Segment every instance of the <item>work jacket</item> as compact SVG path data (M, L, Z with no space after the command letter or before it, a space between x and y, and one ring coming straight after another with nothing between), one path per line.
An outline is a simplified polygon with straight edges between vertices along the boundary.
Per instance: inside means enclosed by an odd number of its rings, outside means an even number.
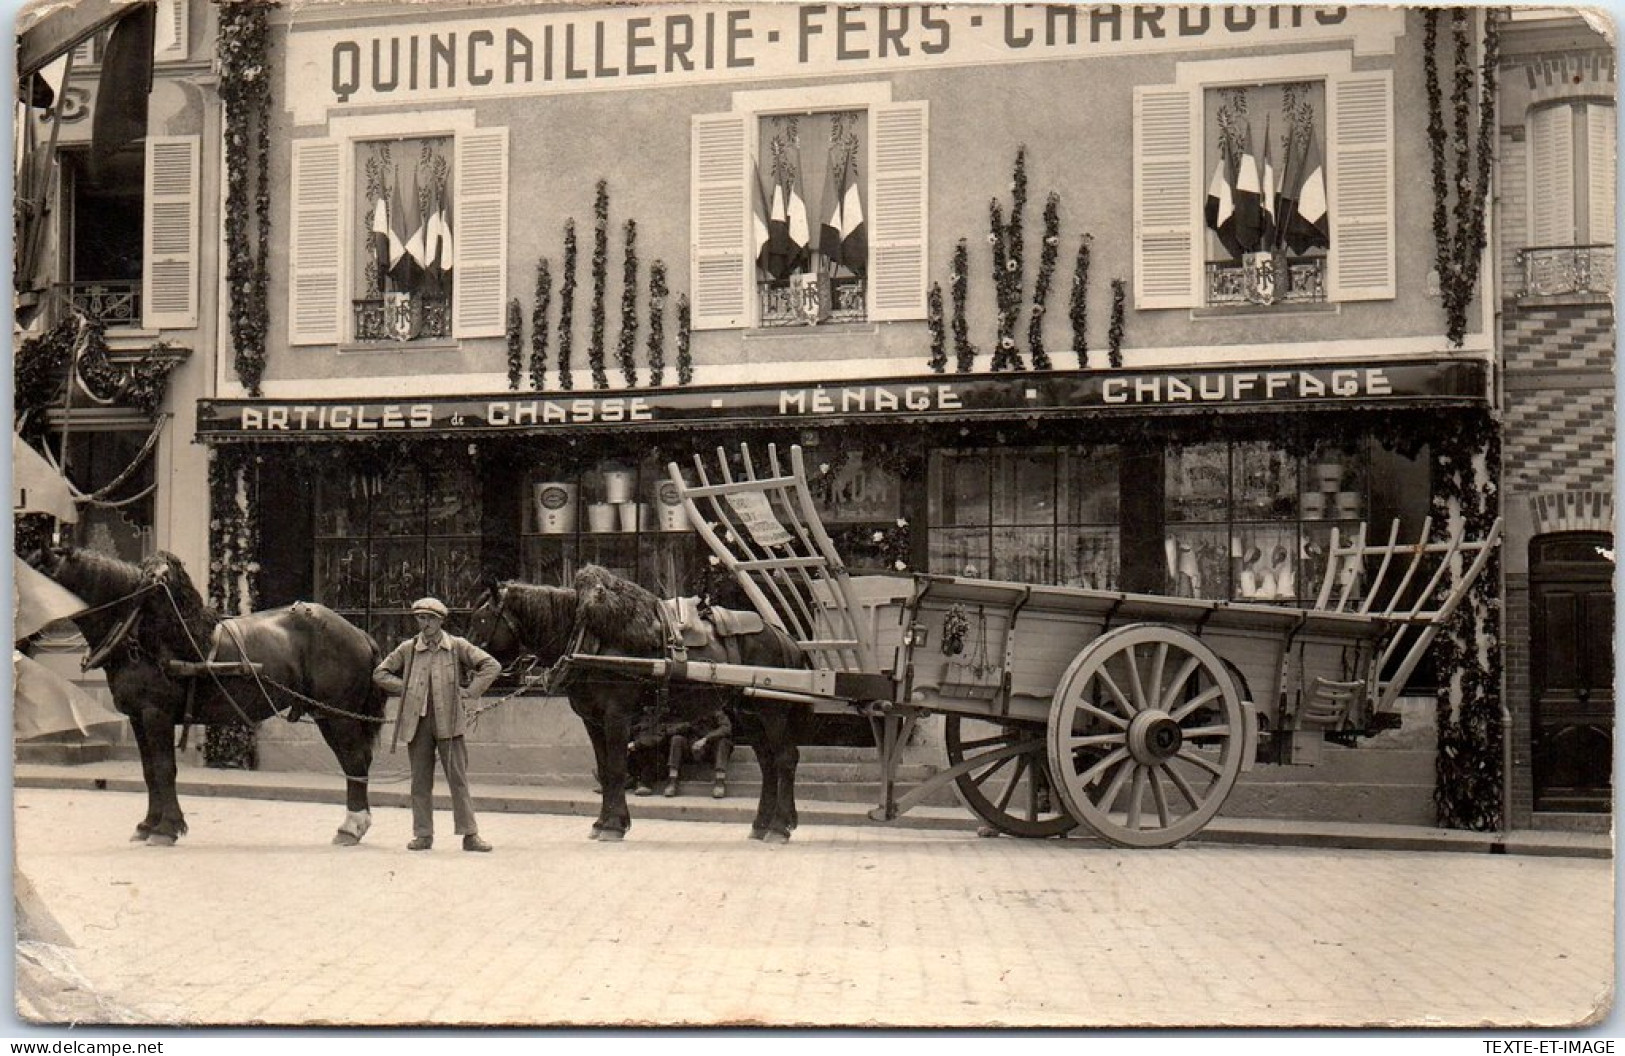
M433 648L418 635L405 640L389 654L373 673L374 682L392 696L399 696L401 700L392 747L403 739L409 743L415 732L432 684L436 736L441 739L463 736L466 732L466 718L463 700L479 698L501 672L500 664L494 657L462 638L443 632Z

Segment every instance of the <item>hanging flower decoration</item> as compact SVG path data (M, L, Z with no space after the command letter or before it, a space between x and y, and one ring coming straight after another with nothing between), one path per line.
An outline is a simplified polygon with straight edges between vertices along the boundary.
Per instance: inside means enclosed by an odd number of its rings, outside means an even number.
M890 572L908 572L912 551L912 541L910 525L906 519L898 518L894 523L879 528L862 525L853 525L832 529L831 536L838 552L849 561L866 558Z
M1113 297L1108 335L1108 355L1109 365L1113 368L1120 368L1123 364L1121 351L1124 336L1125 316L1126 282L1120 279L1114 279L1111 284Z
M561 281L559 332L559 355L558 364L559 386L562 390L571 390L573 386L573 371L571 363L573 340L573 324L578 248L575 221L569 218L564 227L563 273Z
M605 334L607 275L609 201L606 180L600 179L596 186L594 211L595 215L594 246L591 268L593 287L591 306L591 328L588 353L592 384L595 389L608 389L608 381L605 365Z
M665 325L665 304L669 293L664 262L656 260L651 263L650 272L649 301L650 327L646 344L651 386L658 387L663 383L665 364L664 331Z
M933 282L928 295L928 329L931 336L931 352L928 366L935 373L941 374L945 372L947 364L945 321L943 314L943 298L940 283Z
M952 326L956 359L956 370L961 373L970 372L973 368L977 350L968 337L968 325L966 311L968 295L968 247L966 239L960 239L956 246L951 267L951 292L953 304Z
M945 656L956 656L963 654L970 626L965 606L955 603L944 614L940 652Z
M637 305L638 260L636 246L636 220L627 219L624 229L625 250L623 268L621 328L617 346L617 360L623 379L628 387L634 387L639 383L635 362L635 354L639 324Z
M548 330L547 321L552 291L552 278L548 258L538 259L535 299L532 316L531 385L534 390L544 389L548 347Z
M1020 313L1024 275L1024 244L1023 217L1027 192L1026 159L1025 146L1020 146L1017 153L1011 185L1012 200L1009 222L1005 222L1001 203L996 198L990 201L990 243L992 247L993 275L997 306L995 350L991 365L992 371L1025 370L1025 365L1016 349L1014 336Z
M1076 257L1071 294L1070 315L1073 331L1073 350L1077 357L1077 365L1080 370L1088 367L1087 305L1091 252L1092 234L1084 233Z
M224 108L224 148L226 195L224 206L226 302L236 373L250 396L258 398L266 363L267 307L267 255L270 236L270 172L269 168L271 88L267 56L269 44L268 12L278 4L269 2L231 2L219 4L217 51L219 71L218 91ZM251 177L255 185L251 201L249 189Z
M514 391L519 388L522 375L524 346L523 333L523 309L518 297L509 302L506 315L507 374L509 388Z
M1044 234L1039 267L1035 282L1028 333L1028 346L1034 370L1051 370L1053 365L1044 344L1043 331L1047 300L1059 251L1059 194L1051 191L1047 197L1044 213Z
M155 418L165 398L170 377L181 356L175 346L157 340L135 361L113 361L102 323L70 313L44 333L19 343L14 356L14 409L23 419L25 439L35 438L45 431L45 410L60 403L71 371L86 395L98 403L135 409L149 420Z
M1448 341L1456 347L1461 347L1487 241L1486 216L1496 133L1496 109L1499 32L1498 11L1484 8L1484 36L1478 79L1482 87L1476 91L1469 30L1473 10L1457 6L1450 11L1454 51L1454 73L1452 90L1453 130L1447 143L1438 65L1438 25L1441 9L1424 9L1424 75L1434 199L1432 221L1441 296L1446 317ZM1470 135L1475 102L1479 111L1476 137ZM1453 153L1453 175L1446 172Z
M685 386L691 383L693 376L693 365L690 350L691 318L691 308L686 294L679 294L676 303L677 323L676 346L676 363L678 372L679 384Z
M257 557L260 541L259 525L252 499L258 458L250 448L212 448L209 469L210 501L209 543L211 558L208 580L210 604L224 615L242 615L254 611L258 603L258 578L260 567Z

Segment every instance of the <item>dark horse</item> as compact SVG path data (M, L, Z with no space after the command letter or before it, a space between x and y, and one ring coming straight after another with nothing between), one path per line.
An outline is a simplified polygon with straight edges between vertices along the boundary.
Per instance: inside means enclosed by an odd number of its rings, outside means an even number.
M750 837L784 843L797 823L793 786L804 725L810 710L807 705L746 697L740 689L676 680L665 685L602 669L573 669L553 691L562 691L584 724L593 747L602 794L601 811L591 830L591 839L622 840L631 824L625 793L628 748L635 719L649 709L674 718L707 715L721 703L740 717L741 739L754 747L761 772L761 794ZM588 565L575 576L573 589L510 582L487 591L470 618L470 638L508 666L523 653L533 654L542 665L550 665L567 653L658 658L667 656L668 635L659 600L652 593L600 567ZM798 644L770 624L752 632L687 647L686 659L781 668L804 668L808 664Z
M179 560L162 551L137 566L82 548L53 549L36 561L41 570L91 606L73 620L93 650L91 661L104 668L116 708L129 718L138 744L149 805L132 838L169 846L187 830L176 792L175 727L179 725L261 721L278 712L293 720L308 712L338 759L347 779L347 814L332 843L357 845L371 824L367 784L374 746L384 718L385 694L372 685L371 674L381 655L372 637L322 605L304 602L228 620L206 607ZM243 660L244 656L259 667L252 674L229 666L176 670L176 664ZM211 650L211 639L218 634L218 648Z

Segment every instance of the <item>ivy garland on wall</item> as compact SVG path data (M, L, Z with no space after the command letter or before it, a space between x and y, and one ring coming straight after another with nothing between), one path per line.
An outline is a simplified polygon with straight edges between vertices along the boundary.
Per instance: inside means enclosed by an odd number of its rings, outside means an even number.
M1496 131L1496 76L1499 46L1498 11L1484 8L1484 38L1476 92L1469 33L1473 9L1458 7L1449 9L1453 41L1452 132L1446 134L1438 62L1440 9L1425 8L1423 59L1434 199L1432 221L1441 294L1450 343L1460 348L1465 336L1468 310L1475 294L1486 241L1486 218ZM1479 110L1476 137L1470 134L1474 106Z
M1121 351L1125 327L1125 314L1126 284L1124 280L1114 279L1111 284L1113 297L1108 335L1108 361L1111 368L1120 368L1123 364Z
M693 367L690 349L691 327L691 309L687 294L679 294L676 303L677 324L676 349L676 361L680 385L688 385L693 379Z
M1059 194L1052 191L1047 196L1043 219L1044 231L1039 268L1035 283L1028 330L1028 344L1034 370L1051 370L1053 365L1044 344L1043 331L1047 301L1059 252Z
M245 615L258 609L260 566L256 558L260 544L260 533L252 493L259 458L251 449L211 448L209 452L208 476L210 501L208 599L210 606L225 616ZM212 724L205 727L203 750L205 763L211 767L252 769L257 766L257 740L255 727L240 723Z
M70 313L44 333L19 343L14 358L14 409L26 417L22 424L25 440L37 439L45 430L44 410L60 404L72 370L85 394L95 402L133 408L151 421L163 404L171 374L179 360L174 346L162 341L154 342L139 358L128 362L113 362L101 322Z
M623 268L621 328L617 346L617 360L626 387L635 387L638 383L638 375L635 363L635 355L639 324L637 309L638 262L636 244L636 221L628 218L624 227L624 259Z
M651 262L649 298L650 328L646 346L651 386L658 387L663 383L665 367L665 304L669 293L664 262L660 260Z
M609 206L607 181L600 179L596 184L595 205L594 248L591 267L593 287L591 306L591 326L588 355L592 384L595 389L608 389L608 381L605 365L605 335L608 241L608 218Z
M929 368L935 373L940 374L945 372L947 365L946 338L946 327L943 311L943 297L940 283L933 282L928 293L928 309L927 322L931 343L931 353L928 363Z
M237 376L251 397L259 397L266 363L267 307L267 254L270 237L269 151L271 89L267 61L269 43L268 12L278 4L266 0L220 3L218 36L219 92L224 107L226 186L224 211L227 305ZM248 186L252 177L255 186L251 202Z
M966 310L968 294L968 242L961 238L955 248L951 268L951 291L953 307L952 328L953 332L957 371L963 373L973 370L977 350L969 338Z
M508 304L506 318L507 375L509 388L514 391L519 388L523 371L524 340L523 329L523 309L519 298L514 298Z
M533 390L542 390L545 385L548 346L549 342L548 319L552 290L552 279L549 261L545 257L538 259L535 297L532 314L531 364L530 379Z
M1087 303L1091 257L1092 234L1086 232L1082 237L1075 261L1069 314L1073 332L1072 349L1076 356L1078 369L1088 368L1088 343L1087 330L1088 318Z
M558 378L560 390L569 390L573 389L573 372L571 363L573 347L573 324L578 248L575 222L573 218L566 221L564 232L563 267L560 295Z
M996 340L991 369L995 371L1027 369L1015 345L1014 336L1020 313L1024 272L1024 213L1027 193L1026 150L1024 145L1018 148L1011 185L1012 201L1009 223L1003 221L1002 206L996 198L990 202L990 228L989 241L992 247L994 285L997 303Z

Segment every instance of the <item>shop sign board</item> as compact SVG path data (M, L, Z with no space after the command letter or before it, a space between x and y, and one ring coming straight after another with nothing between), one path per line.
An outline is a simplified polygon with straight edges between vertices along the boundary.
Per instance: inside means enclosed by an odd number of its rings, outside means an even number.
M205 440L266 440L324 436L529 433L586 428L665 428L751 424L835 424L840 422L1072 417L1080 414L1159 413L1199 409L1241 411L1367 405L1484 404L1489 397L1487 364L1480 359L1438 359L1323 365L1276 365L1195 369L1095 370L868 381L826 385L659 389L561 395L507 393L398 400L204 400L198 404L198 437Z
M1404 28L1404 10L1363 6L1203 5L855 5L760 3L509 8L497 14L392 22L309 18L296 9L288 38L287 98L299 124L319 123L334 108L417 105L488 98L915 70L947 67L1172 52L1204 47L1235 48L1350 40L1357 54L1388 54Z

